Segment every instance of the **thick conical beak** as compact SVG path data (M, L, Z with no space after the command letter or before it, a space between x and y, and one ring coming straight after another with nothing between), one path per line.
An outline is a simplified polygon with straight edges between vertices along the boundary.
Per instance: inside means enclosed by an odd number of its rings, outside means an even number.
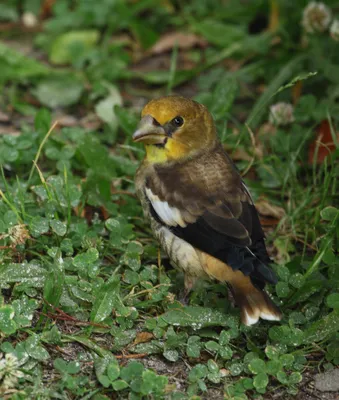
M151 115L145 115L141 120L139 124L138 128L133 135L133 140L136 142L142 142L146 144L162 144L166 137L166 133L163 127L157 123Z

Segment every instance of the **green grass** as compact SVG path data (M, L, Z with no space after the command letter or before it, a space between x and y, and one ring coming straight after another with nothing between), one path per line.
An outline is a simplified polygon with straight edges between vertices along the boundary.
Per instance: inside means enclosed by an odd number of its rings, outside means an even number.
M2 166L0 184L0 397L8 399L181 399L215 397L235 400L300 395L306 378L339 366L339 220L338 73L338 44L327 31L306 36L300 24L305 1L291 8L289 0L279 2L278 25L267 30L268 22L274 20L275 2L210 1L207 7L201 2L115 1L108 0L94 8L87 2L58 1L40 29L23 32L18 19L24 10L40 16L41 1L10 1L0 8L0 20L13 22L0 36L0 106L9 121L0 123L0 162ZM144 151L131 141L142 107L149 99L168 93L186 93L205 104L213 114L222 141L242 173L261 211L269 250L280 282L267 290L285 313L280 323L261 322L250 328L240 325L238 310L231 305L225 285L202 281L190 297L190 306L183 307L177 300L183 277L168 265L143 218L132 180ZM182 43L174 41L171 50L153 55L151 46L167 32L199 33L206 41L203 47L182 48ZM269 122L269 106L282 101L294 104L293 121L277 126ZM70 126L66 126L64 115L74 117ZM20 49L25 46L30 50L23 55ZM330 153L323 157L326 146Z

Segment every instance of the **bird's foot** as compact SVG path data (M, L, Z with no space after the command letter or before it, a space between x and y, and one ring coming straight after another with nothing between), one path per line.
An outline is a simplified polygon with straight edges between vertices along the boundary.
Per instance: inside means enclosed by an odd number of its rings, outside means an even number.
M181 290L178 295L177 298L178 301L184 306L188 306L189 304L189 297L190 291L185 288L186 289Z
M188 306L189 304L189 295L197 280L197 278L187 274L185 274L184 279L184 288L180 293L179 291L178 301L185 306Z

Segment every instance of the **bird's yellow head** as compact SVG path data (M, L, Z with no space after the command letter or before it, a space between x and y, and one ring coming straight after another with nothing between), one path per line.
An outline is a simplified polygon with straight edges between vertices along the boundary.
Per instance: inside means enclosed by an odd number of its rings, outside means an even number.
M192 100L179 96L165 96L151 101L143 109L139 126L133 137L134 142L144 142L146 149L146 159L152 163L159 163L174 160L184 159L191 156L200 150L208 148L216 142L216 132L212 116L204 106Z

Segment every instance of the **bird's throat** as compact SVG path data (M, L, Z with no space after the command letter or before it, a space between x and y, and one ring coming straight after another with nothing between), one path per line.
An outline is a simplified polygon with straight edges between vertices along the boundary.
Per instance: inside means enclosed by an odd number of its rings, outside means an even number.
M146 159L151 163L157 163L166 162L168 159L167 151L164 146L161 147L153 145L147 145L145 146L146 152Z
M189 154L187 150L187 146L177 141L168 138L168 139L163 146L151 145L145 145L146 153L146 158L148 162L153 163L163 163L167 161L176 160L187 158Z

